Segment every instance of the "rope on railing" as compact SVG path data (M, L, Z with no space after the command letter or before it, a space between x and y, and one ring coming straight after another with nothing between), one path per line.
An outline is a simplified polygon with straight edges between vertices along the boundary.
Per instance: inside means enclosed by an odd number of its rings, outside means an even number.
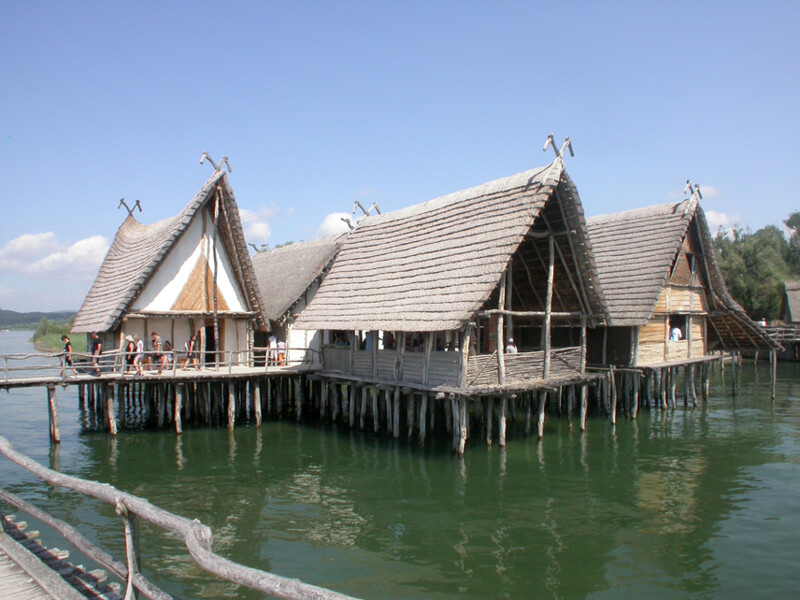
M154 505L142 498L121 491L112 486L63 474L44 467L28 457L15 451L8 440L0 436L0 453L14 463L50 484L68 489L103 501L115 507L118 513L128 518L133 514L161 528L181 536L191 556L200 567L221 578L286 600L353 600L352 597L299 581L245 566L217 555L211 550L212 534L210 528L198 521L178 516ZM131 586L144 592L134 574Z

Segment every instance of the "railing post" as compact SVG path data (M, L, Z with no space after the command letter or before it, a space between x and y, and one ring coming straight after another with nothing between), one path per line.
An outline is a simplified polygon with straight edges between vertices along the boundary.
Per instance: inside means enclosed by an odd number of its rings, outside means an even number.
M139 552L138 533L135 521L136 517L128 512L127 508L120 499L116 505L116 512L123 520L124 527L127 565L127 569L126 588L124 598L126 600L135 600L137 596L133 583L134 577L139 571L139 565L140 559Z

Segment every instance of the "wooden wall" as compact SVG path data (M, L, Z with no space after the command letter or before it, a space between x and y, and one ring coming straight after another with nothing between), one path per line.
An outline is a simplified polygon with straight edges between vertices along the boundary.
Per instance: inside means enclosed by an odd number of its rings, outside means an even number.
M691 353L689 347L689 338L679 341L668 341L669 314L654 315L646 325L641 327L639 331L638 366L703 356L706 352L705 330L704 323L705 315L687 315L687 319L691 318Z

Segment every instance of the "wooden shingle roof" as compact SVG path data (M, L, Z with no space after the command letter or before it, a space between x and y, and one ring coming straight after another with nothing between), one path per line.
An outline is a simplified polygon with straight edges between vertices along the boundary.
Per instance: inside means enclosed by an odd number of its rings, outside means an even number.
M686 201L680 203L655 206L588 218L587 224L598 273L607 305L610 326L633 326L645 324L652 315L660 293L666 282L671 267L694 213L694 207Z
M256 253L251 259L260 291L261 306L267 320L276 321L283 317L309 287L323 272L335 255L341 245L346 234L339 234L310 241L293 243L269 251Z
M313 300L295 322L300 329L435 331L458 329L478 311L496 287L510 259L533 225L548 200L558 191L562 202L569 203L569 225L575 231L576 247L580 248L580 277L588 283L592 314L602 316L603 308L577 191L564 170L562 161L558 158L552 165L524 172L390 213L367 217L347 236L331 269Z
M201 209L214 198L218 186L221 192L223 209L220 219L220 241L235 264L234 270L247 300L262 327L267 328L261 315L257 287L233 193L224 171L216 171L208 180L200 191L177 216L149 225L140 224L131 214L127 217L118 230L92 286L75 318L72 331L77 333L94 331L103 332L114 328L125 310L130 307L165 257Z

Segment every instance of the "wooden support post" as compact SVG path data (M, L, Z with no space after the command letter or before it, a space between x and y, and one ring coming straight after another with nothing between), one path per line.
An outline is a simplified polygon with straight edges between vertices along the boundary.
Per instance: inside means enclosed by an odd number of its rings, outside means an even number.
M336 424L339 414L340 410L341 398L341 388L339 383L335 382L330 385L331 393L332 415L332 422Z
M348 407L349 411L349 424L350 428L353 428L355 424L356 407L357 387L356 383L352 382L349 386L349 403Z
M467 384L467 377L469 365L470 339L473 334L473 324L469 323L463 330L463 335L462 344L460 350L460 355L461 365L459 379L459 385L465 387ZM426 378L424 383L428 384L428 377L426 373ZM429 360L429 356L426 360L426 366ZM431 340L433 336L431 333Z
M423 447L424 445L426 434L426 416L427 411L428 395L427 393L423 393L421 397L420 407L419 412L419 441L420 447Z
M585 383L581 385L581 396L580 421L581 419L580 430L583 432L586 428L586 422L588 410L588 387Z
M182 425L181 412L183 401L183 384L175 384L175 390L174 415L173 420L176 434L182 434Z
M618 396L615 372L613 364L610 368L609 379L609 383L611 394L611 398L610 419L612 424L616 424L617 406L618 400Z
M365 421L367 410L367 401L368 389L366 386L362 386L361 391L361 401L359 417L359 426L362 431L365 427Z
M499 420L499 445L501 448L506 446L506 431L507 427L506 416L508 400L508 396L503 394L501 401Z
M670 387L670 400L672 408L676 408L677 391L678 369L677 367L673 367L669 369Z
M544 323L542 328L544 356L543 371L543 379L547 379L549 375L551 359L551 323L552 301L554 281L554 263L555 259L554 242L554 237L551 233L548 237L549 258L547 286L546 301Z
M413 434L415 419L415 393L406 393L406 406L407 436L410 441Z
M114 385L108 386L104 384L106 400L106 413L109 431L109 434L114 438L117 434L117 427L114 406Z
M688 402L690 394L689 366L684 364L683 371L683 381L684 395L683 393L684 408L688 408Z
M400 386L396 385L394 388L394 398L392 398L392 434L396 440L400 437Z
M504 317L502 312L497 315L496 333L498 372L498 384L502 386L505 385L505 372L504 353L505 347L503 335L504 335ZM500 281L498 308L503 311L505 307L507 271L504 271Z
M777 354L775 350L770 350L770 364L771 386L771 400L774 401L776 397L776 391L777 369Z
M639 402L640 380L639 374L640 373L636 372L632 374L633 394L631 412L631 418L636 419L638 415Z
M494 397L485 398L485 418L486 436L486 440L487 446L492 446L493 413L494 409Z
M736 353L733 353L731 363L732 392L735 397L738 392L737 386L738 388L737 376L738 366L737 362Z
M235 425L236 411L236 400L235 385L233 381L231 380L228 385L228 393L227 420L227 426L229 431L233 430Z
M529 394L528 397L525 401L525 415L524 434L527 438L530 434L532 422L532 405L533 399Z
M253 412L255 424L259 428L262 423L261 388L260 382L254 379L251 384L253 395ZM295 404L298 405L297 399L298 389L299 385L295 385Z
M570 385L567 389L567 409L569 422L571 431L572 425L572 421L575 410L575 385Z
M689 370L688 377L689 375L690 386L689 388L693 407L697 407L697 397L696 380L696 376L695 365L688 366Z
M546 406L547 392L543 390L538 390L538 410L537 431L538 439L542 441L543 437L545 420L545 410Z
M49 428L50 438L52 442L57 444L61 442L60 435L60 425L58 409L56 398L56 390L55 386L48 386L47 391L49 415Z
M459 456L463 456L465 450L468 434L468 410L466 398L462 397L457 400L459 419L459 434L457 452Z
M371 387L372 402L373 424L374 433L378 434L380 426L379 417L379 412L378 389L376 385Z
M430 363L434 340L434 332L426 332L424 335L424 356L423 363L422 384L427 385L429 381Z

